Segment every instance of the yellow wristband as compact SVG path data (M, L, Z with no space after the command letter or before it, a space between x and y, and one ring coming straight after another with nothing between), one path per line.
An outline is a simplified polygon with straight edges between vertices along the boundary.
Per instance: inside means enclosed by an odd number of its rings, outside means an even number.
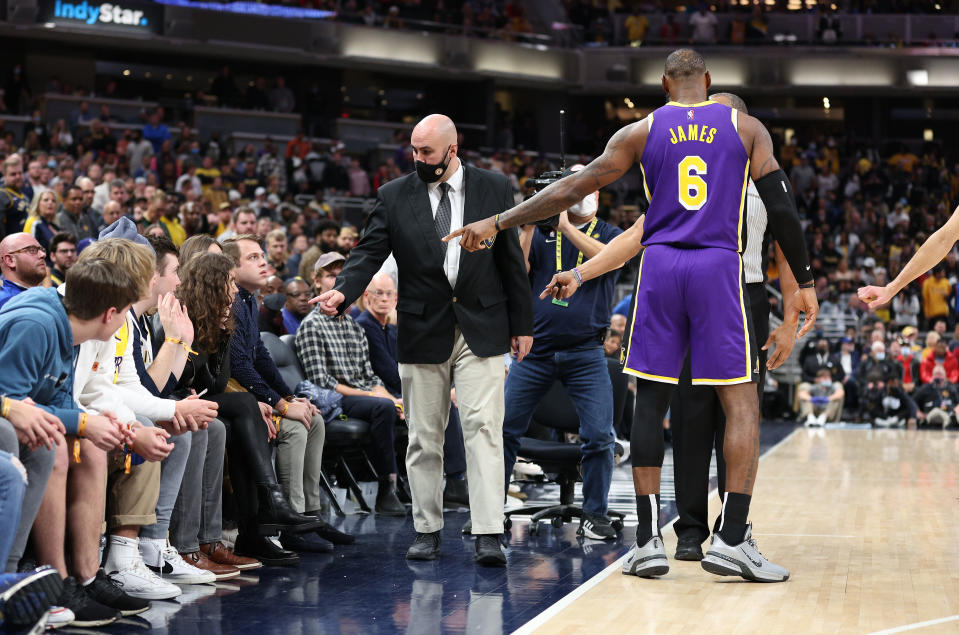
M169 342L180 345L189 356L190 354L197 355L198 353L184 342L182 340L170 337L166 337L164 342Z
M285 416L286 412L287 412L290 406L290 403L291 402L287 401L282 409L283 410L279 410L281 416Z
M11 401L8 397L3 397L2 402L2 407L0 407L0 415L4 418L9 418L10 411L11 407Z
M85 438L85 430L87 422L88 416L86 412L80 412L79 419L77 435L78 438Z

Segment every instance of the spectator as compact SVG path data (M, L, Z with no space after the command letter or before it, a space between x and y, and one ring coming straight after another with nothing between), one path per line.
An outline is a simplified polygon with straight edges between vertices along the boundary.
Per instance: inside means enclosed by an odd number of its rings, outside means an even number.
M270 108L274 111L282 113L290 113L294 111L295 107L295 98L293 93L286 85L285 78L281 76L277 76L275 82L275 87L269 92L269 102Z
M659 38L666 46L673 47L678 46L681 30L681 25L676 21L675 14L671 12L666 15L666 19L659 29Z
M153 143L148 139L144 137L142 129L136 129L132 131L132 136L126 147L125 154L127 158L127 162L131 170L143 165L144 161L152 157L155 152ZM161 131L160 136L163 136Z
M628 44L632 47L640 47L646 39L649 28L649 20L641 12L638 4L634 4L632 13L626 18L625 23Z
M164 144L172 139L170 131L166 125L162 123L159 110L154 110L149 116L148 122L143 128L141 134L143 139L151 144L152 150L148 155L143 150L138 142L135 147L139 152L143 152L140 163L129 163L138 166L142 164L142 159L147 156L160 154Z
M285 332L295 335L303 319L308 315L312 308L308 301L312 296L310 287L305 280L297 276L287 281L285 289L286 301L282 310L282 322Z
M352 159L349 172L350 188L350 195L357 197L369 197L371 190L369 176L361 166L358 159Z
M3 224L0 228L4 236L22 231L27 217L31 202L22 191L24 184L23 162L19 154L12 154L3 161L3 187L0 191L0 213L3 217Z
M800 384L797 389L797 397L799 404L799 418L806 418L804 423L807 427L814 426L822 426L827 422L838 422L841 417L845 395L842 384L832 380L832 375L828 368L822 368L817 372L815 384L806 383Z
M959 412L959 392L954 384L947 380L945 368L941 365L936 365L932 372L932 381L922 386L915 392L914 399L918 408L917 419L921 425L945 428L956 421L956 416Z
M15 296L30 288L39 286L46 276L46 270L45 251L33 236L21 232L8 235L0 242L0 271L3 277L3 283L0 289L0 308Z
M935 367L940 365L944 367L947 380L952 384L959 382L959 361L954 353L949 351L945 340L938 339L932 351L923 357L920 366L920 378L924 384L932 381L932 374Z
M90 216L83 209L84 193L80 186L71 186L67 191L60 210L57 215L56 222L59 230L70 234L81 240L88 238L93 238L96 234L96 225Z
M224 252L234 257L237 263L234 273L238 291L233 308L235 330L230 342L231 375L241 389L253 394L259 403L268 405L281 419L276 433L277 447L277 476L285 495L296 512L312 516L318 514L321 506L320 489L322 453L325 436L325 423L317 408L306 399L293 397L293 391L285 382L259 335L256 294L266 282L266 260L259 242L251 235L240 235L224 243ZM284 548L293 551L327 552L332 550L331 542L346 544L353 542L352 537L341 534L323 522L318 529L318 535L308 537L298 533L282 532L280 541Z
M281 228L267 232L265 241L267 256L267 267L273 269L272 273L282 280L287 279L290 275L287 269L288 254L287 249L287 239L286 234Z
M893 311L897 324L901 326L909 326L913 327L913 333L918 326L918 317L921 310L921 305L918 296L911 286L905 289L893 299L892 306Z
M211 86L211 93L217 97L218 103L221 107L236 107L239 100L239 92L229 67L225 65L221 68L219 75L214 80Z
M75 237L64 232L60 232L53 237L50 244L50 258L52 265L50 272L50 278L52 283L57 286L66 282L66 274L69 269L77 260L77 241Z
M345 224L340 230L337 240L337 250L345 256L348 256L353 247L355 246L359 238L357 230L353 227Z
M342 406L345 415L369 421L374 449L373 463L379 477L375 509L378 514L394 516L406 516L406 509L396 496L396 476L397 472L393 430L398 421L402 400L392 396L372 370L368 343L363 329L348 315L337 318L327 316L315 309L302 322L296 336L295 345L296 353L308 380L320 387L336 391L343 395ZM315 275L318 291L325 292L332 289L344 260L341 254L332 251L316 261Z
M616 331L611 328L606 335L604 342L604 351L607 358L618 360L620 359L622 346L622 334Z
M32 235L45 250L51 251L50 242L59 229L55 221L58 206L57 195L53 190L46 189L36 196L32 205L24 227L24 232Z
M945 278L945 269L940 265L934 269L933 276L926 278L922 285L923 311L927 322L931 324L932 320L939 317L949 318L949 299L953 292L951 283Z
M710 11L705 3L700 3L698 10L690 16L689 23L691 30L691 35L690 42L696 44L715 44L717 41L718 20L713 12Z
M830 370L833 375L839 375L841 368L837 367L835 362L830 353L828 340L821 336L816 343L815 353L806 357L802 366L802 371L803 381L809 383L815 383L819 370L824 369Z
M930 355L941 338L939 333L931 329L926 335L925 342L925 347L921 349L920 357L923 359Z
M865 399L866 405L865 412L867 419L872 420L874 426L886 428L891 427L901 427L914 424L917 413L917 408L915 403L901 387L898 369L894 368L888 372L883 381L877 381L873 387L867 393Z
M322 254L337 251L340 227L336 222L329 219L324 219L317 226L315 237L316 242L303 255L300 262L298 273L301 278L312 280L316 263Z
M899 364L903 388L906 392L911 394L919 382L920 368L919 360L917 360L911 351L903 349L899 341L894 339L889 346L889 359Z
M891 361L886 358L886 349L885 344L881 341L877 341L871 343L869 355L862 361L859 380L862 393L875 389L877 385L885 381L885 378L897 370Z
M257 221L256 213L250 207L239 207L233 212L231 222L228 229L217 236L218 242L223 243L227 240L238 235L255 234Z

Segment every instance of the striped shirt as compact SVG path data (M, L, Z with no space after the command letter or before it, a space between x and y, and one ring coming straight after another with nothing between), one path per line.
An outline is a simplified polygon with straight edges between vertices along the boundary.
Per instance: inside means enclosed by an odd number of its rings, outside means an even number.
M764 238L767 227L767 211L751 178L748 184L746 196L746 221L747 225L746 238L746 245L742 256L746 284L765 282L764 259Z

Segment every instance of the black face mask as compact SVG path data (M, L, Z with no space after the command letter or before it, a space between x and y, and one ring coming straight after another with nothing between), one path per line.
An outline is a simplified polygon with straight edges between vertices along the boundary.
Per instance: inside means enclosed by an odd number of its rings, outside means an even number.
M417 160L415 162L415 167L418 177L424 182L428 184L433 183L441 179L448 168L451 158L449 155L450 145L444 155L445 161L440 163L432 164Z

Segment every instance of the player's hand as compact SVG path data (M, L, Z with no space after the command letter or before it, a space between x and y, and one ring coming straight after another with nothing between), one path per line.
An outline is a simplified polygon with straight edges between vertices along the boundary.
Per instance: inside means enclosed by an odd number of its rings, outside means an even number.
M283 417L297 421L303 424L308 431L311 426L312 413L311 404L297 401L287 402L288 406Z
M895 295L895 293L888 285L883 287L872 286L868 286L858 289L858 296L860 300L868 305L869 309L874 310L890 302Z
M818 300L816 296L816 290L812 288L799 289L799 291L794 300L792 312L797 312L805 314L805 320L796 337L801 338L809 332L815 324L819 310ZM796 322L798 322L798 313L795 314ZM784 321L793 321L792 319L786 320L786 316L784 316Z
M268 404L262 402L258 402L261 414L267 426L268 432L268 440L276 439L277 430L272 418L273 408Z
M783 364L790 355L795 343L796 331L797 327L796 323L789 323L783 322L781 325L771 332L765 344L761 349L768 351L771 345L775 345L775 349L768 359L767 366L768 370L774 370Z
M516 336L511 339L512 354L516 357L516 363L522 362L531 349L533 342L533 336Z
M495 236L497 232L493 216L485 219L471 223L451 233L442 239L444 242L448 242L458 237L461 237L460 247L468 251L474 252L488 247L484 242Z
M571 271L564 271L554 275L543 291L539 296L541 300L549 297L564 300L570 297L577 291L579 284Z
M167 457L174 448L174 445L168 442L170 435L166 430L158 427L149 427L136 423L133 428L135 438L131 447L134 452L148 461L161 461Z
M338 314L338 307L344 302L345 296L340 292L335 290L331 290L313 298L308 303L315 304L319 303L320 310L327 316L334 317Z

